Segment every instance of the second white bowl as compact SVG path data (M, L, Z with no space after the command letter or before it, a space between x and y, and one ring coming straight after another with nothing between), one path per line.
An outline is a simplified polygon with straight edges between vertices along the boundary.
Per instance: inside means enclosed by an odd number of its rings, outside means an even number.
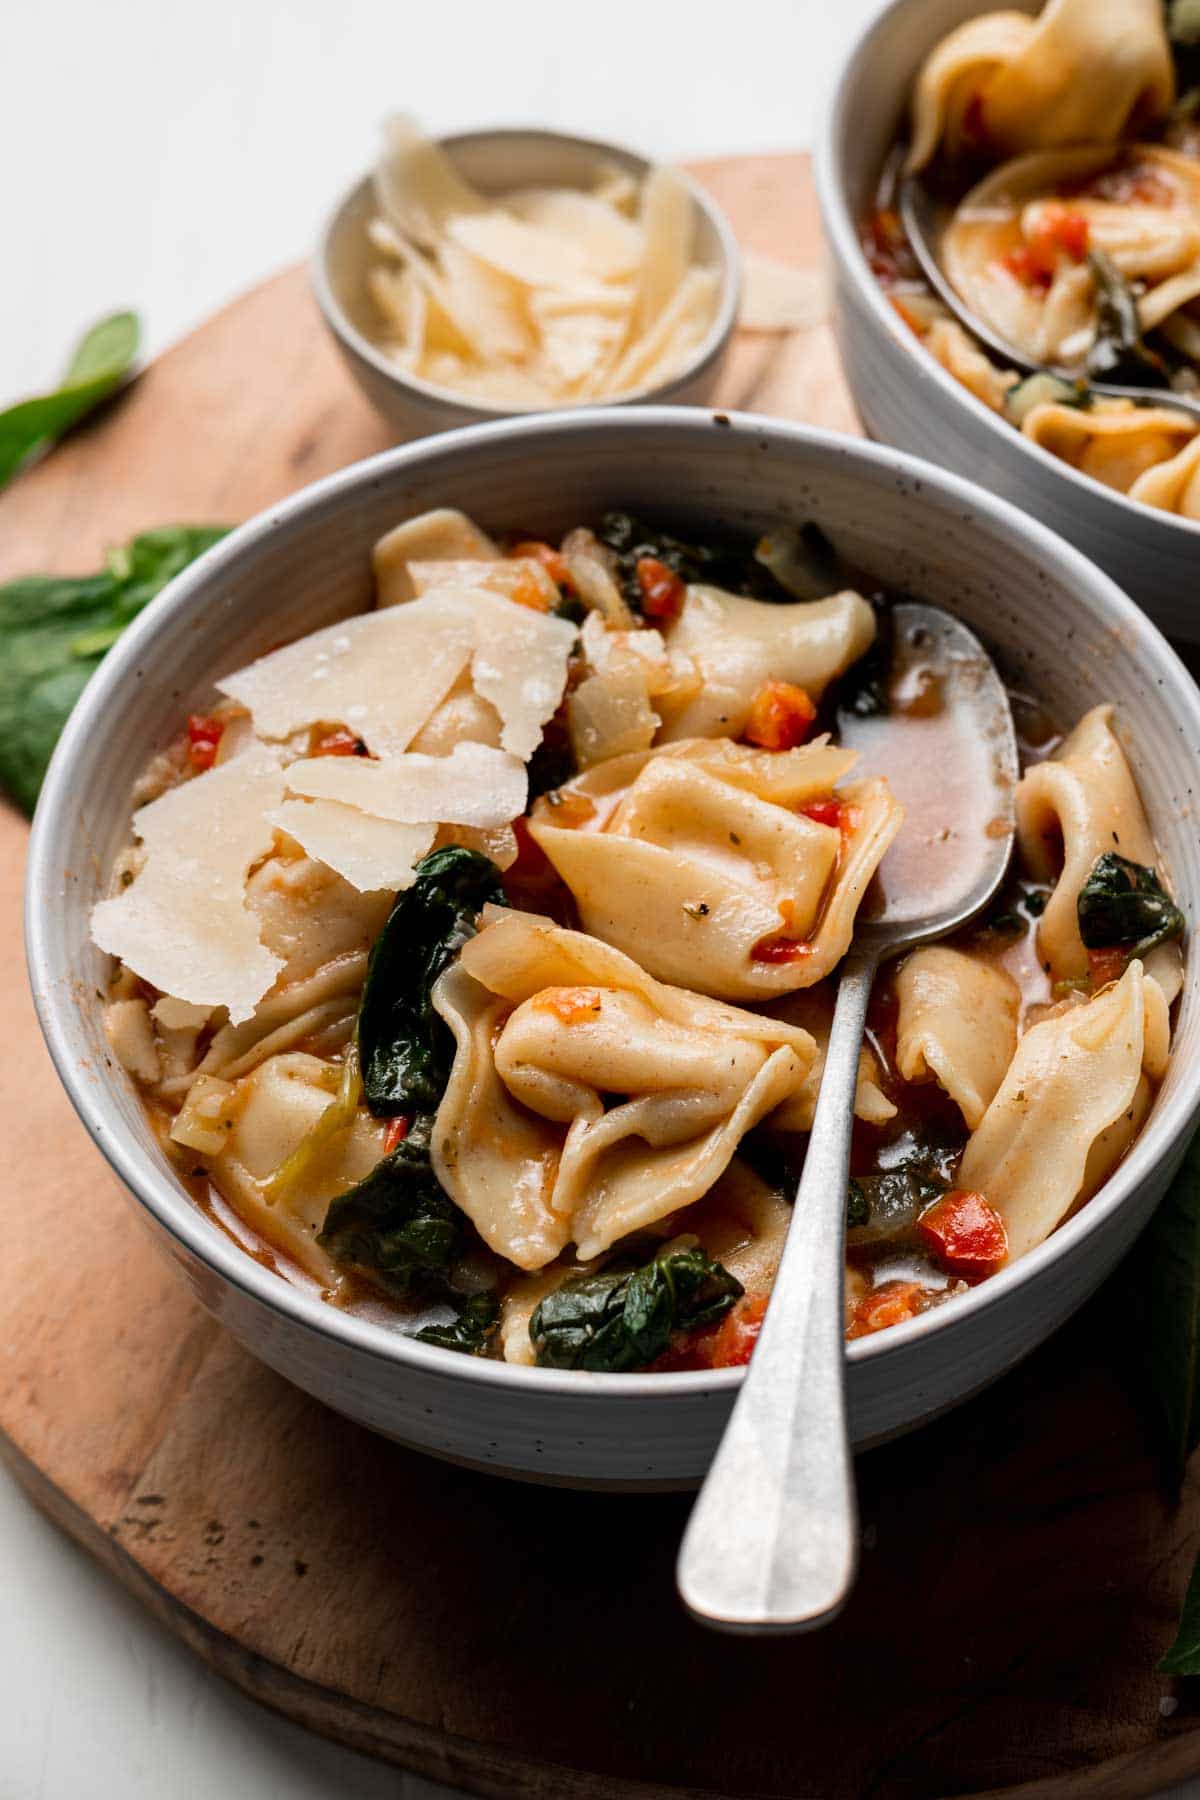
M1200 524L1149 508L1095 482L1036 445L978 400L924 351L892 308L869 267L858 237L862 221L871 213L883 163L903 124L914 78L928 53L946 33L967 19L995 9L996 0L893 0L859 37L845 65L818 144L816 167L818 194L835 272L836 329L845 371L857 408L872 436L967 475L987 490L1011 500L1067 538L1111 575L1169 636L1200 644ZM1015 0L1015 9L1031 14L1040 10L1040 0Z

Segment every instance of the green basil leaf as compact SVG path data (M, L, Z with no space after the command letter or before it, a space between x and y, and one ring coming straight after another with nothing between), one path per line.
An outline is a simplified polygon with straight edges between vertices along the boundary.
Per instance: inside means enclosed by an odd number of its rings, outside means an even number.
M487 857L459 846L433 852L419 863L413 884L400 894L371 953L359 1014L358 1031L366 1104L377 1117L404 1112L434 1112L448 1080L453 1048L450 1033L432 1008L431 991L438 977L474 932L476 919L486 902L504 903L498 869Z
M447 1322L428 1325L414 1334L418 1340L462 1353L476 1355L484 1350L498 1323L500 1306L492 1294L484 1292L475 1295L460 1304L455 1316Z
M696 1328L720 1318L745 1291L735 1277L696 1246L661 1253L639 1266L620 1258L597 1273L574 1277L545 1297L534 1311L529 1329L538 1366L599 1372L628 1372L652 1364L668 1347L672 1333Z
M1080 934L1085 947L1092 949L1129 945L1131 956L1142 956L1159 943L1182 934L1186 923L1183 914L1164 891L1153 870L1108 851L1098 858L1077 898L1077 911Z
M444 1275L461 1252L464 1238L464 1217L438 1183L430 1157L432 1117L424 1115L414 1120L406 1137L363 1180L330 1201L318 1242L339 1263L366 1271L400 1293L408 1290L419 1277L430 1274Z
M35 449L62 436L75 423L105 399L127 375L137 355L141 328L136 314L122 311L102 319L85 334L73 353L61 385L56 390L19 402L0 413L0 487L4 486Z
M0 586L0 786L27 814L33 811L47 765L67 717L100 660L133 617L174 576L224 535L226 527L178 526L146 532L112 557L103 573L84 577L28 576Z

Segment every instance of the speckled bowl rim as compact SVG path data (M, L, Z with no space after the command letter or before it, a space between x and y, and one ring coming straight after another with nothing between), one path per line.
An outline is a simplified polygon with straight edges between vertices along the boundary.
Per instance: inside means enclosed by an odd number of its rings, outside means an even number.
M397 388L431 403L454 408L465 417L481 423L583 409L577 404L558 408L484 403L401 370L350 321L335 292L329 273L329 247L342 215L372 179L369 171L346 189L327 216L310 261L310 279L319 308L334 337ZM685 170L677 169L693 200L710 223L720 248L720 291L718 307L708 332L687 363L667 380L647 389L587 402L587 410L664 402L704 374L726 349L736 327L741 302L743 275L741 252L730 223L720 207ZM614 159L618 167L632 166L640 177L654 166L651 160L630 148L605 141L542 128L505 125L443 135L435 141L449 150L468 144L517 138L566 145L595 154L597 160Z
M976 397L935 360L891 307L862 250L857 222L850 208L838 147L848 103L848 89L872 56L874 40L892 17L905 11L913 0L887 0L853 39L820 127L814 161L814 179L825 232L835 258L868 305L876 325L904 350L911 362L918 387L944 395L949 402L964 407L1007 444L1014 444L1037 464L1054 469L1093 499L1101 498L1168 533L1194 537L1200 534L1200 522L1147 505L1086 475L1025 436ZM975 0L978 14L995 11L994 0Z
M718 427L732 447L741 436L821 452L830 462L875 469L906 484L917 507L927 491L1025 541L1030 549L1154 677L1161 701L1200 743L1200 694L1180 660L1154 625L1106 575L1058 536L1010 504L927 462L890 448L760 416L688 408L648 407L628 411L583 409L467 427L379 454L318 481L239 527L185 570L150 604L100 665L71 716L48 770L33 825L27 870L25 923L27 960L36 1013L59 1078L94 1142L134 1198L184 1249L233 1287L303 1328L386 1362L472 1383L559 1395L674 1397L736 1388L741 1369L621 1375L551 1371L474 1358L418 1342L388 1327L341 1312L263 1268L171 1184L162 1158L131 1142L99 1086L73 1063L66 1015L78 1002L69 969L58 970L45 921L61 894L62 858L57 846L67 840L94 738L120 716L123 690L138 682L141 653L176 615L203 616L212 576L253 556L255 550L311 510L371 485L382 473L422 465L427 472L503 440L516 455L534 454L543 469L557 439L609 433L627 436L645 430L701 435ZM851 1365L903 1352L919 1338L962 1328L1032 1278L1072 1255L1120 1209L1196 1123L1200 1096L1177 1082L1104 1189L1035 1250L950 1304L846 1346Z

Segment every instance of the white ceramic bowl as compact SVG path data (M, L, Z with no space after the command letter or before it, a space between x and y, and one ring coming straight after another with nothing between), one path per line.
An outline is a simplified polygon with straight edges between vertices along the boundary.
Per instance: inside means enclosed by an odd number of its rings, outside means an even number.
M1200 525L1129 500L1078 472L1031 441L974 397L923 350L889 304L867 262L859 241L859 224L871 211L882 164L904 121L913 80L928 51L953 27L978 14L995 10L997 0L892 0L860 35L846 62L819 140L815 167L819 199L835 272L835 316L842 361L858 409L872 436L960 472L1024 508L1087 553L1137 600L1160 628L1179 639L1200 643L1200 600L1195 579L1200 562ZM1018 11L1038 12L1042 0L1011 0Z
M500 419L532 409L478 404L401 370L377 345L378 323L365 280L374 255L365 231L376 210L371 179L367 175L339 202L321 235L312 266L313 287L320 309L356 382L400 439L460 426ZM484 194L501 193L533 184L590 188L602 167L617 167L640 181L652 166L637 154L606 143L544 130L496 127L447 137L440 143L466 180ZM625 405L643 401L702 404L712 398L736 325L741 289L741 259L735 237L723 213L698 185L685 176L695 207L697 260L720 275L717 307L712 324L699 348L675 377L648 390L596 405Z
M1188 797L1200 782L1200 696L1164 639L1103 574L1067 545L1005 503L895 451L765 419L662 408L561 414L466 430L382 455L330 477L245 525L184 573L151 605L100 667L68 724L46 780L33 831L28 877L27 945L35 1001L53 1059L79 1114L198 1298L258 1356L331 1406L396 1439L446 1457L516 1475L631 1488L694 1483L706 1467L740 1378L739 1371L622 1376L557 1373L469 1359L329 1308L260 1267L200 1212L167 1168L130 1083L106 1056L97 988L107 971L88 939L88 915L116 849L127 839L129 785L151 751L174 732L183 713L211 703L213 679L258 653L370 603L370 545L401 518L439 504L458 505L496 531L515 523L550 537L613 506L632 507L692 529L756 532L781 521L818 520L844 554L894 585L957 610L1065 721L1104 697L1115 701L1158 841L1189 916L1200 899L1200 843ZM1191 957L1171 1069L1146 1128L1108 1186L1037 1251L952 1304L848 1348L850 1418L859 1446L907 1429L971 1394L1023 1357L1086 1298L1129 1246L1171 1177L1194 1121L1200 1060L1200 957Z

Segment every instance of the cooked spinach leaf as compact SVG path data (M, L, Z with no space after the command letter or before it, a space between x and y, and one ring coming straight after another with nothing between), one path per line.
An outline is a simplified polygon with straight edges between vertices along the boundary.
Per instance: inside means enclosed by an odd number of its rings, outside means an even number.
M647 1366L667 1349L672 1332L694 1328L718 1319L744 1291L737 1279L697 1246L661 1253L640 1266L621 1260L594 1274L576 1277L545 1297L533 1312L530 1333L539 1367L623 1373Z
M578 772L575 758L567 740L553 741L545 736L529 758L527 766L530 805L537 798L562 786Z
M101 658L140 610L176 574L224 535L226 527L174 526L144 533L110 555L105 570L88 577L28 576L0 586L0 785L25 812L32 812L51 753L69 713Z
M414 883L400 894L371 953L357 1024L366 1103L375 1116L434 1111L444 1090L452 1058L451 1033L432 1009L431 993L436 980L474 931L477 915L487 902L504 903L503 891L495 864L479 853L455 846L431 853L418 864Z
M1128 944L1131 956L1142 956L1159 943L1182 934L1186 924L1183 914L1162 889L1154 870L1108 851L1098 858L1078 896L1077 910L1080 935L1086 948L1095 949Z
M713 585L743 596L785 601L793 598L763 563L743 545L689 542L645 523L624 512L610 511L603 516L597 534L600 541L615 553L618 581L629 604L640 613L643 595L636 577L636 563L643 558L654 558L673 570L686 582Z
M121 312L102 319L87 332L76 347L59 388L23 401L0 412L0 488L6 484L34 451L64 434L71 426L106 398L128 373L139 347L140 325L135 313Z
M484 1292L475 1295L460 1304L456 1316L447 1322L428 1325L415 1334L417 1340L467 1354L480 1354L495 1330L499 1316L498 1302L492 1294Z
M1097 294L1097 331L1087 362L1087 372L1093 378L1154 388L1164 388L1170 385L1169 370L1161 357L1144 344L1135 298L1127 282L1104 252L1092 249L1088 255Z
M923 1208L946 1191L946 1182L926 1172L909 1166L882 1173L851 1178L847 1206L847 1232L852 1243L864 1244L897 1236L907 1231Z
M426 1113L414 1119L407 1135L364 1179L331 1201L317 1242L338 1262L382 1278L394 1291L406 1292L418 1278L431 1274L444 1276L463 1248L464 1217L442 1189L433 1170L430 1153L433 1119Z

